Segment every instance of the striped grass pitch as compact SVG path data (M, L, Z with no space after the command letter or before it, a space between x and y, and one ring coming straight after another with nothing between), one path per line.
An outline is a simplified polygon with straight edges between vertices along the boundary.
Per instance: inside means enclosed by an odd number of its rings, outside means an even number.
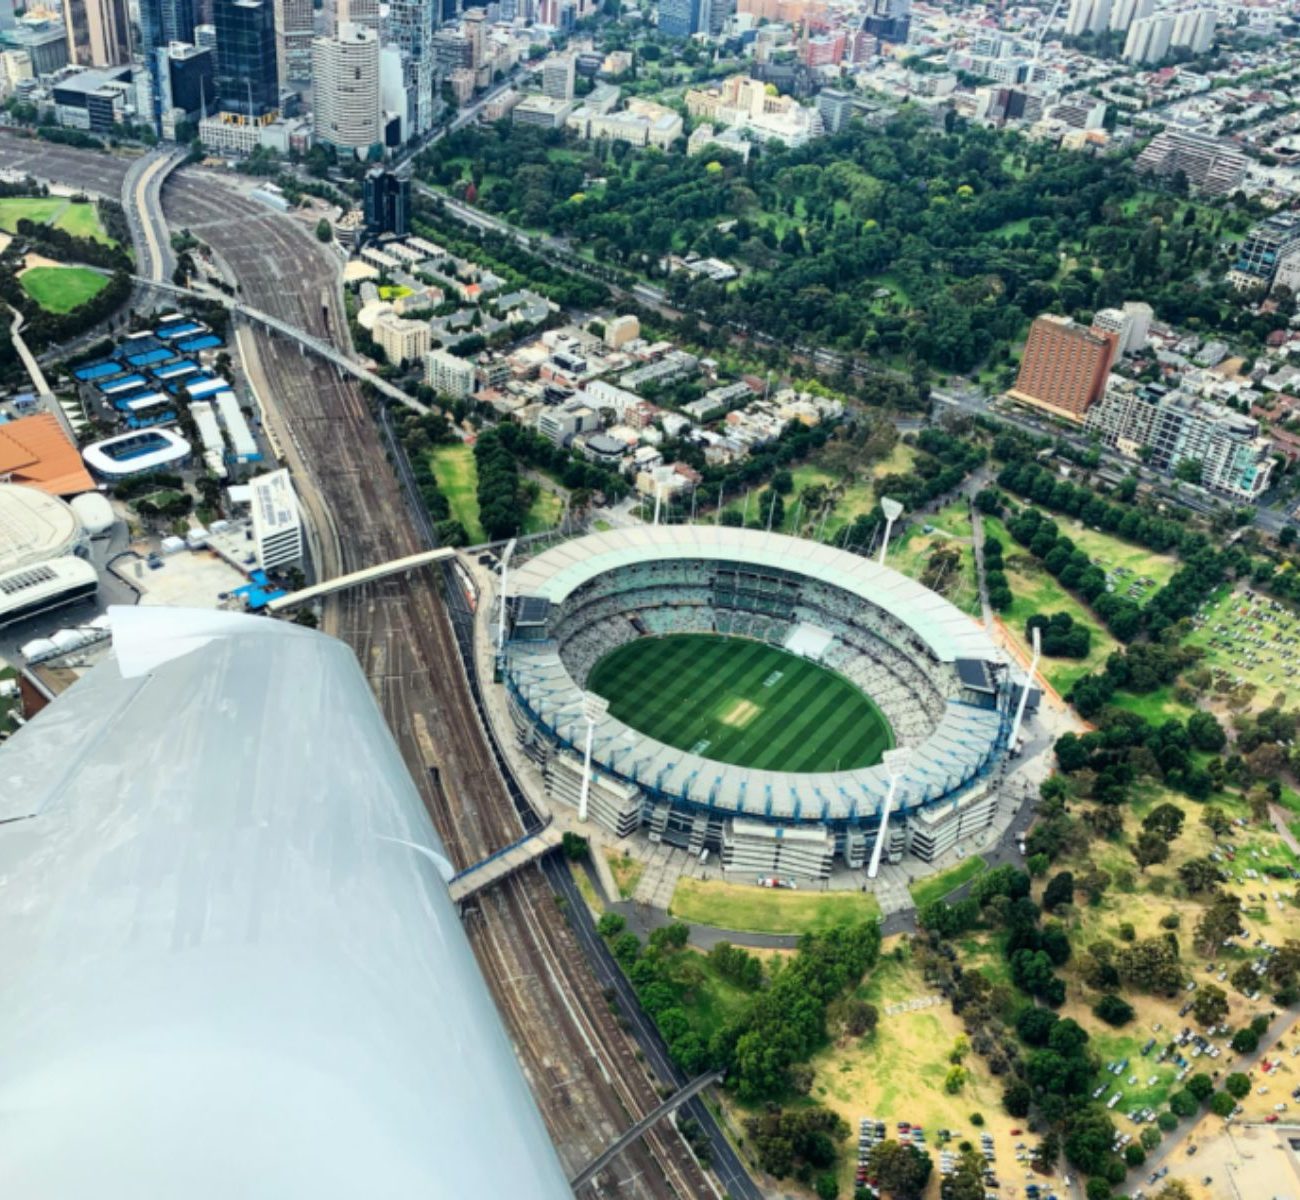
M872 765L894 744L891 728L877 706L860 690L836 673L777 648L745 638L693 634L638 638L603 657L592 670L587 688L610 701L610 715L651 738L713 760L758 769L799 772L846 770Z

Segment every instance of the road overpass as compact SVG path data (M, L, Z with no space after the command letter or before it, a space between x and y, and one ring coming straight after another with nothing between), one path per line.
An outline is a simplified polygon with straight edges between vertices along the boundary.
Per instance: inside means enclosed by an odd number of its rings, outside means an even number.
M273 613L282 612L333 594L417 569L426 565L454 557L455 549L444 547L393 560L304 588L270 601L266 607Z

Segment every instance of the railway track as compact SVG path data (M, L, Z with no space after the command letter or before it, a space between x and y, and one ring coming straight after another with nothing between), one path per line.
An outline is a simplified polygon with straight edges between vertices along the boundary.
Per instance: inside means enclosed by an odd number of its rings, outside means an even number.
M656 1106L660 1093L601 991L540 870L532 868L488 893L466 920L467 932L515 1041L516 1049L565 1166L574 1173L636 1118ZM518 837L521 825L475 713L434 569L425 569L414 579L385 581L334 597L326 617L329 628L355 648L451 858L463 867ZM326 365L261 332L245 330L240 341L253 341L261 389L304 460L308 487L334 520L338 562L325 567L346 572L422 548L360 389ZM320 297L335 294L334 265L307 230L190 169L168 181L163 202L169 221L208 243L238 279L245 299L317 335L338 337L336 307L327 310ZM674 1129L666 1124L624 1154L585 1193L625 1197L704 1197L714 1191Z

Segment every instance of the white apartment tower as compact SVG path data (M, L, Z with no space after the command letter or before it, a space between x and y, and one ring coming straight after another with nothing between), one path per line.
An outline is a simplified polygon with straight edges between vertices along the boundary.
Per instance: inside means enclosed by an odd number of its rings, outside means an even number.
M1111 31L1127 33L1133 21L1151 16L1154 10L1153 0L1114 0L1110 15L1109 27Z
M316 38L312 44L312 72L316 139L334 145L336 150L363 153L382 140L379 77L379 40L375 30L344 22L335 37Z
M1175 47L1186 48L1199 55L1208 52L1212 45L1216 26L1217 16L1216 9L1209 7L1199 7L1182 11L1175 15L1171 43Z
M1066 19L1065 31L1067 35L1077 36L1085 32L1088 28L1092 4L1092 0L1071 0Z
M277 67L281 81L306 81L311 78L312 60L312 42L314 38L314 9L312 0L274 0Z
M1130 26L1124 49L1123 56L1126 61L1139 65L1159 62L1165 58L1170 48L1174 26L1174 18L1168 14L1134 20Z

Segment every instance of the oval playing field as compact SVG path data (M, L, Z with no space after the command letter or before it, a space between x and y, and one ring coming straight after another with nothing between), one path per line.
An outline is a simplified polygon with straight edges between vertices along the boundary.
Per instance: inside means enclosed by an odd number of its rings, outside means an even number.
M597 663L587 681L590 689L610 701L610 714L630 727L661 742L718 762L759 769L792 772L826 772L871 767L894 742L890 726L878 707L865 694L840 675L776 647L746 638L684 634L639 639L618 648Z

